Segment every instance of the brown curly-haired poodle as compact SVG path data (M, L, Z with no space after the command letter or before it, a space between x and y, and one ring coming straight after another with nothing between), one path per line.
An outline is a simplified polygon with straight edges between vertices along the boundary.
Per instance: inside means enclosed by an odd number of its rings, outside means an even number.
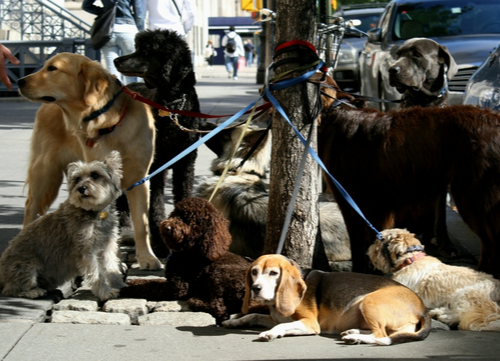
M143 298L154 301L177 300L186 300L192 311L206 312L212 315L218 324L227 319L232 314L241 312L242 303L245 292L245 274L250 265L252 260L227 251L231 242L231 238L228 228L228 222L216 208L205 199L191 197L178 202L169 217L162 222L160 226L161 235L167 247L171 250L172 254L167 262L165 272L166 280L135 280L128 282L129 286L121 289L120 297Z

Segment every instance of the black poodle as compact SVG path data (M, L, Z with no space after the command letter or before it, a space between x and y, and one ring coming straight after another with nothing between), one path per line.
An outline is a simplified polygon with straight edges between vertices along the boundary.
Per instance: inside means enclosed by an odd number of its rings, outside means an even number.
M116 68L125 75L142 77L145 83L137 83L127 86L132 90L137 92L159 104L169 109L200 112L198 97L195 88L196 80L191 58L191 52L185 40L174 31L166 30L147 30L137 33L135 40L135 52L129 55L119 57L114 60ZM153 109L157 131L156 136L156 149L154 161L150 169L150 174L170 160L199 139L199 134L195 132L187 132L180 129L169 116L159 116L157 109ZM159 232L159 225L166 217L164 205L164 192L167 171L150 179L150 225L152 246L157 256L164 257L168 255L168 251L161 240ZM174 203L192 195L194 180L194 166L197 155L196 149L171 167L173 173L172 178ZM200 120L192 117L177 115L178 123L186 128L195 130L199 128Z
M209 313L215 318L218 326L232 314L240 313L245 292L245 274L253 260L227 252L231 242L231 238L228 228L228 222L216 208L206 200L199 198L187 198L177 203L169 218L163 221L160 226L161 234L166 245L173 253L167 261L165 272L166 280L134 280L128 282L129 286L121 289L120 297L143 298L154 301L177 300L187 300L188 304L192 311L205 312ZM257 312L262 312L260 307L255 305Z

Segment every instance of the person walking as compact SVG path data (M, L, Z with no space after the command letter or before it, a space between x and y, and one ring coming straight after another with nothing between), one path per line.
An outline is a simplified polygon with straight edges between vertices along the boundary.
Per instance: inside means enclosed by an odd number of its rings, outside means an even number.
M154 30L159 29L167 29L175 31L184 38L190 32L193 27L195 19L195 12L196 6L194 0L145 0L146 10L149 14L149 22L148 29Z
M251 39L248 39L245 44L244 46L245 56L246 65L247 67L251 67L253 62L253 55L255 47L254 46Z
M226 69L228 73L228 78L232 78L237 81L238 64L239 58L244 55L243 43L241 38L235 31L235 27L231 26L228 33L223 37L222 42L222 46L224 49L224 57Z
M106 68L126 85L126 84L137 81L137 77L125 77L114 67L114 59L119 56L131 54L135 51L135 47L134 42L136 33L144 29L145 10L143 0L100 0L103 7L93 5L97 0L83 0L82 5L82 9L87 12L97 16L106 10L116 5L116 14L114 27L112 36L108 43L101 48L103 55Z
M217 57L217 52L215 49L211 40L209 40L204 51L204 54L205 58L208 63L208 68L211 69L213 65L213 60L216 55Z

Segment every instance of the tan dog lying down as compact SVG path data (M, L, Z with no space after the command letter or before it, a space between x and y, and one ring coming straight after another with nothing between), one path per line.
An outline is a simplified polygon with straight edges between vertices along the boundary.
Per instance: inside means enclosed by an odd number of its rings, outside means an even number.
M258 258L247 271L245 296L242 311L246 314L251 299L269 307L271 315L248 314L240 318L224 321L223 325L229 328L247 326L256 326L273 327L259 335L259 339L269 341L288 335L307 335L323 333L341 333L343 340L350 343L369 343L383 345L423 340L428 336L431 328L431 319L424 305L417 295L406 287L387 278L372 275L353 273L327 273L319 271L311 271L302 281L301 272L295 263L280 255L265 255Z
M467 267L452 266L443 263L436 258L425 254L423 247L413 234L403 229L391 229L381 232L384 238L383 242L377 240L368 250L368 255L376 268L388 274L392 274L392 279L405 285L417 293L429 309L431 316L451 326L457 325L460 330L485 331L500 331L500 308L498 304L500 297L500 281L485 273L476 271Z
M37 213L43 216L56 198L68 164L78 160L89 162L96 160L102 160L113 150L119 151L123 160L123 177L120 186L124 189L134 184L147 175L153 158L155 137L154 119L148 106L132 99L127 95L121 92L115 76L105 69L99 63L81 55L70 53L59 53L46 61L42 69L18 80L20 94L29 100L43 103L37 113L31 141L29 168L26 183L28 190L24 222L25 227L37 218ZM150 246L148 217L149 205L149 186L146 182L127 193L135 234L136 252L141 268L157 269L161 267Z

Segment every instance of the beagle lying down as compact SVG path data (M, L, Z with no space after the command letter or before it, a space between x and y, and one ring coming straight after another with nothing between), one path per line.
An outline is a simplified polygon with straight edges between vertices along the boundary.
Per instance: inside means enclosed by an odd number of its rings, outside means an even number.
M246 281L246 290L242 311L246 315L240 318L224 321L223 326L230 328L246 326L264 326L272 329L259 334L259 339L269 341L288 335L307 335L323 333L341 333L343 340L350 343L367 343L385 345L422 340L427 337L431 329L431 318L419 297L413 291L402 285L385 277L355 273L327 273L320 271L312 271L302 280L300 268L294 263L282 255L264 255L254 261L247 272ZM254 314L247 314L251 298L270 308L270 315Z

